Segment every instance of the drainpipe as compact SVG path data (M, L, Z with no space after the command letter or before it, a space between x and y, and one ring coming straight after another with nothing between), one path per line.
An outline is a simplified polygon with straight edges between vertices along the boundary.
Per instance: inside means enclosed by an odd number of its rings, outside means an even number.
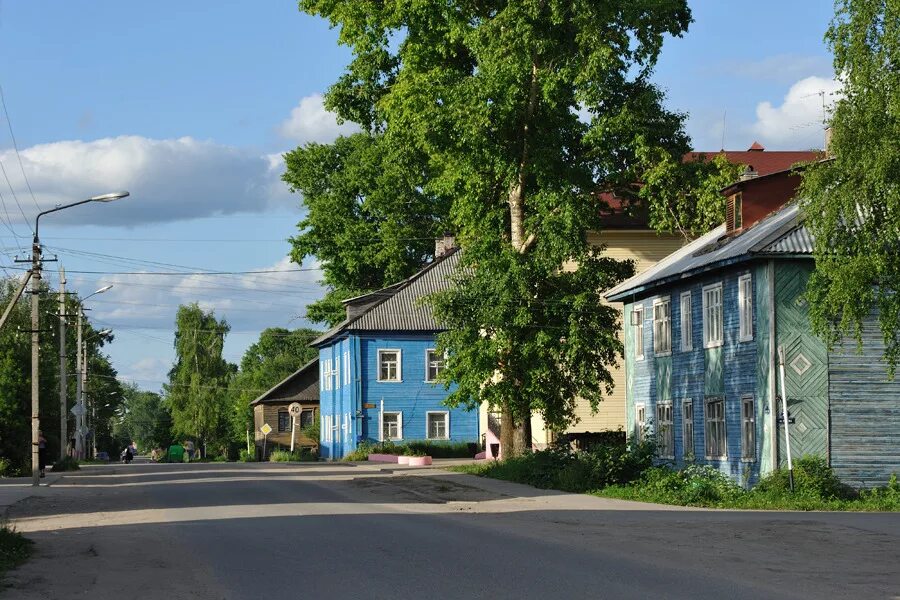
M769 378L769 422L771 467L774 472L778 467L778 456L777 445L778 439L777 416L778 408L776 404L776 331L775 282L775 267L774 260L769 259L767 267L769 310Z

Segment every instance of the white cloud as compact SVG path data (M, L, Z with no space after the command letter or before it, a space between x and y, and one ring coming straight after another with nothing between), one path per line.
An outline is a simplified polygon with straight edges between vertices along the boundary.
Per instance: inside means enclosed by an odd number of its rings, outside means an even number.
M756 137L769 149L798 149L821 148L823 144L824 129L823 120L826 112L840 93L841 87L840 83L832 79L810 76L794 83L787 92L781 105L777 106L768 101L758 103L756 110L756 120L750 127L750 132ZM823 109L823 98L826 105Z
M337 116L324 107L324 100L322 94L315 94L302 98L298 106L292 109L289 118L282 122L278 130L282 136L300 143L314 142L329 143L341 135L347 135L360 130L356 124L348 122L338 124Z
M62 141L33 146L20 151L23 165L38 203L42 209L103 193L125 189L131 191L132 197L108 206L89 205L53 216L54 222L105 225L139 225L144 223L173 221L244 212L259 212L295 204L297 200L280 180L284 164L271 156L244 149L186 137L175 139L155 139L138 136L121 136L90 141ZM30 221L36 210L19 171L9 167L17 163L13 150L0 151L0 160L5 166Z
M724 61L711 67L708 72L717 76L726 75L736 76L742 79L753 79L759 81L773 81L783 83L790 83L810 74L819 75L825 75L832 72L831 62L825 55L779 54L752 60L734 60Z
M151 384L164 381L168 372L172 365L172 361L157 357L144 357L130 364L119 373L118 377L120 381L130 382L135 381L140 387L149 388L157 387Z

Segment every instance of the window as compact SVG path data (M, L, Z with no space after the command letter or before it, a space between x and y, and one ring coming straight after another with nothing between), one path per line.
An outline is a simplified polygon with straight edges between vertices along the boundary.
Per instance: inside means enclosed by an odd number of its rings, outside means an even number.
M642 404L635 405L635 439L639 442L643 442L646 426L646 407Z
M657 428L657 440L658 450L660 458L674 459L674 432L672 408L671 402L661 402L657 404L656 418Z
M754 399L750 396L744 396L742 400L741 439L742 459L752 461L756 459L756 433L755 416Z
M738 283L739 325L739 341L748 341L753 339L753 319L752 296L752 281L750 273L740 276Z
M401 381L401 365L400 360L401 354L400 350L378 350L379 366L378 381L389 382L397 382Z
M742 193L738 193L734 195L733 210L734 211L733 218L733 229L738 229L742 228Z
M717 283L703 288L703 323L704 347L707 348L721 346L723 342L722 283Z
M327 391L332 389L332 373L331 369L332 361L331 359L325 359L323 362L323 389Z
M671 353L671 305L668 297L654 302L653 307L654 316L653 314L654 334L653 341L655 354L664 356Z
M402 413L396 412L385 412L382 416L382 441L392 440L402 440Z
M315 412L314 410L302 410L300 416L299 423L299 427L302 429L312 426L314 420Z
M632 312L632 323L634 331L635 358L639 360L644 359L643 319L643 307L635 307Z
M349 350L344 352L344 384L348 386L351 382L350 363L350 355Z
M332 427L333 415L325 415L322 419L322 433L325 442L333 442L333 431Z
M682 423L683 445L683 453L685 460L690 460L694 458L694 431L693 408L692 400L688 399L682 403Z
M291 431L290 415L287 411L278 410L278 426L277 431L282 432Z
M705 438L706 444L706 458L714 460L727 458L726 441L724 399L721 397L711 397L706 400Z
M332 372L334 379L334 385L335 389L340 389L340 356L334 358L334 369Z
M427 412L427 439L449 439L449 413L445 412Z
M692 312L691 292L683 292L680 297L680 315L681 337L681 351L692 351Z
M444 368L444 358L433 349L428 349L426 352L426 381L432 382L437 380L439 374Z

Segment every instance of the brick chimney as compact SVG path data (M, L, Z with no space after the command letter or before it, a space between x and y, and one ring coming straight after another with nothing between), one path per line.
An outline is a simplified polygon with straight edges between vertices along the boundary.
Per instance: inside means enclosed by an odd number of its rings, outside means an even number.
M449 232L444 232L442 236L435 239L435 251L434 255L435 259L440 258L456 248L455 239L455 235Z

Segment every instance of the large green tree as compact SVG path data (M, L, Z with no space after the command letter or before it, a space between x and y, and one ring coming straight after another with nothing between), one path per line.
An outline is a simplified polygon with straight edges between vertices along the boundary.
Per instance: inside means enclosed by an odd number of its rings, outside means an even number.
M831 119L830 160L812 164L805 170L800 192L808 226L814 234L816 267L807 289L812 327L831 344L850 334L860 340L862 322L876 311L886 347L885 356L892 375L900 358L900 223L900 27L900 0L837 0L835 16L825 38L834 53L834 69L843 84L842 94L836 101Z
M292 240L292 259L299 264L307 257L315 256L321 264L328 292L325 298L307 306L307 320L332 326L345 318L341 300L386 286L414 274L433 254L434 239L446 218L448 203L422 188L428 166L424 155L396 136L372 132L338 138L333 144L312 143L285 154L286 170L283 178L292 191L301 193L306 215L299 225L300 232Z
M459 384L448 401L473 406L484 399L502 410L502 443L508 456L524 448L532 409L540 412L551 427L561 428L574 417L574 398L582 397L595 406L612 382L608 371L620 349L616 311L602 304L600 293L629 274L632 266L601 257L601 249L588 246L585 233L602 228L600 191L633 192L633 185L651 165L646 157L681 156L689 147L682 129L683 116L663 109L663 95L649 80L666 35L682 35L692 18L685 0L555 0L417 1L301 0L300 9L323 16L340 29L340 42L351 47L355 58L327 96L328 106L344 117L387 136L402 136L410 151L427 156L427 170L420 187L437 198L451 198L450 220L465 252L457 285L434 301L437 314L450 331L439 339L449 358L445 378Z
M134 440L141 450L156 448L167 448L172 440L172 419L169 410L160 394L150 391L141 390L136 385L131 384L123 386L124 401L120 413L121 417L116 428L116 437L124 443Z
M164 387L167 405L171 412L174 432L179 435L196 439L205 453L207 445L225 443L228 437L228 411L227 390L229 381L236 369L224 359L222 354L226 335L231 329L224 319L218 320L213 312L204 312L197 303L179 306L176 317L175 344L176 360L169 374L169 381Z
M232 437L235 442L243 441L246 431L254 429L252 412L250 408L250 402L298 369L317 355L318 351L308 345L320 332L304 328L293 330L281 328L268 328L261 333L259 340L249 347L242 358L239 371L231 381L229 391L232 405L231 414Z

